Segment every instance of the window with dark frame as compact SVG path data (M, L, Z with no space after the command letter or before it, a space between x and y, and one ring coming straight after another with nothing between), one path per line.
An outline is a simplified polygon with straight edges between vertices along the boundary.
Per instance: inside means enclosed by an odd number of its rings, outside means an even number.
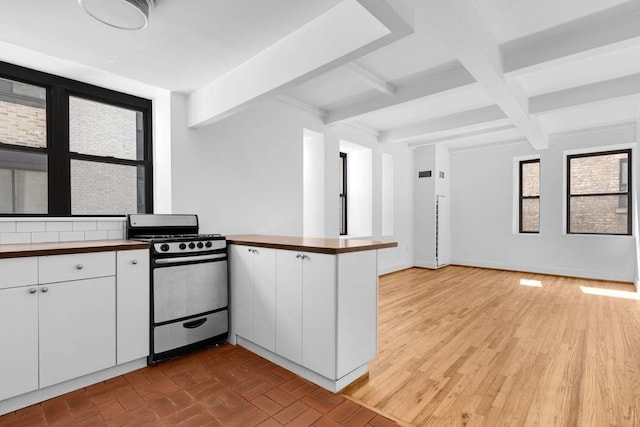
M153 209L151 131L151 101L76 81L0 62L0 216L60 216L123 215L129 213L151 213Z
M339 165L338 169L339 173L339 201L340 235L347 235L348 231L347 226L347 154L340 151L339 156Z
M540 165L540 159L524 160L519 162L519 233L539 233L540 229L540 192L539 187Z
M567 155L567 219L566 228L568 234L588 234L631 235L632 230L631 199L631 149L571 155Z

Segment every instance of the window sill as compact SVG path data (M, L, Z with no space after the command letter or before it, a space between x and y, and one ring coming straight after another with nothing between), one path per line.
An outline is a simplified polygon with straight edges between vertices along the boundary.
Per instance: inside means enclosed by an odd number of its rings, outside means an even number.
M515 232L514 231L513 236L524 236L531 237L529 236L538 237L540 236L540 233L525 233Z

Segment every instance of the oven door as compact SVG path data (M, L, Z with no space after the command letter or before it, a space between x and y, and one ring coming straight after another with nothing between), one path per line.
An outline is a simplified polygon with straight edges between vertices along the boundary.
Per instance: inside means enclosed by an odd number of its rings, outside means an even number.
M183 318L224 308L228 306L227 261L226 254L215 254L170 258L154 259L153 277L154 324Z

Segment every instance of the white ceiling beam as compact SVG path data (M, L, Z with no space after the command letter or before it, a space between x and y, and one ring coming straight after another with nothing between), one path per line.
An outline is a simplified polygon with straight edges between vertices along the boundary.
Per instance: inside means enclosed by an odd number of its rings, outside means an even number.
M329 124L346 121L352 121L363 115L432 95L475 83L473 78L466 69L456 62L430 71L399 87L393 95L380 96L360 102L329 112L324 123Z
M395 93L396 89L393 85L371 72L355 62L353 62L344 66L344 69L363 83L373 89L388 95Z
M529 98L529 110L530 114L538 114L547 112L606 100L640 93L640 74L636 74L605 81L580 86L540 95Z
M327 115L327 111L307 103L291 96L284 94L275 95L275 99L281 102L294 107L301 110L308 112L317 116L323 118Z
M503 56L503 69L505 73L519 74L535 70L545 66L555 65L559 63L577 59L582 55L591 55L595 50L601 53L617 49L628 43L638 43L640 38L640 1L631 1L595 14L572 21L501 45Z
M347 63L411 33L413 29L383 0L344 0L331 9L256 55L218 79L198 89L189 95L188 114L189 127L196 127L215 122L243 110L252 102L303 82Z
M535 149L548 149L548 139L534 118L531 118L522 103L521 97L512 91L502 71L502 52L475 7L472 0L436 0L444 11L434 15L430 22L431 27L442 40L454 53L475 79L481 84L491 97Z
M376 138L379 138L380 132L375 129L372 128L361 123L355 122L351 122L349 123L345 123L345 125L360 131Z
M449 135L444 137L427 139L417 142L409 143L408 146L409 148L413 148L426 145L431 145L439 143L444 143L454 141L463 138L467 138L476 136L480 136L493 133L502 131L507 130L515 129L514 125L507 124L505 125L499 125L494 127L490 127L478 130L470 131L464 131L457 133L453 135Z
M391 143L410 142L423 139L434 133L475 125L481 123L490 122L505 119L506 115L498 106L492 105L432 119L404 126L381 132L379 139L381 143Z

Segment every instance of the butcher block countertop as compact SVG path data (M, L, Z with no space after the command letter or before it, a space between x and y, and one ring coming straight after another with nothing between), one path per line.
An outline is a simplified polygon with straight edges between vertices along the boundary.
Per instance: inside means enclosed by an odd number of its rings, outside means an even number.
M96 240L94 241L76 241L64 242L42 243L20 244L4 244L0 245L0 258L10 258L53 255L82 253L142 249L149 249L149 243L126 240Z
M372 250L395 247L399 246L396 242L368 241L369 240L347 239L309 238L301 237L280 236L266 235L233 235L231 236L226 236L228 243L232 244L288 250L333 254Z

